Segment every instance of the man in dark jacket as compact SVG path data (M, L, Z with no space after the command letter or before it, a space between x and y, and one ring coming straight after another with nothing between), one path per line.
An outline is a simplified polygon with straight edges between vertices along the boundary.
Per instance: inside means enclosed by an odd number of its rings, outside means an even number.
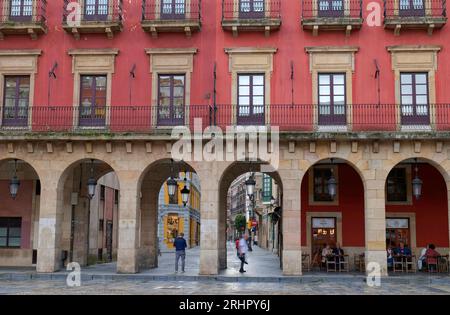
M186 272L185 271L185 256L186 258L185 249L187 248L187 244L185 239L184 238L184 233L180 233L176 239L174 241L174 246L176 250L175 272L176 274L178 271L178 263L180 258L181 258L182 264L182 273Z

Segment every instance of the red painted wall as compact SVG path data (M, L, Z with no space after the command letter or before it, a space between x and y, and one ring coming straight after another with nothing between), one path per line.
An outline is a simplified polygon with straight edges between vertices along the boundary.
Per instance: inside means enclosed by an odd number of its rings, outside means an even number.
M151 100L151 77L149 71L149 57L144 53L144 48L165 47L175 48L188 47L197 47L199 51L195 58L191 96L191 104L208 105L213 99L205 99L205 95L212 93L213 83L213 63L217 61L217 102L224 104L233 103L230 86L231 78L228 67L228 58L223 49L227 47L277 47L278 51L275 56L271 90L272 104L291 104L291 84L278 84L290 81L290 62L294 61L295 79L294 101L299 104L307 104L312 102L311 75L309 71L308 54L304 51L305 46L348 45L358 46L360 50L356 55L355 65L356 69L353 79L353 103L377 103L377 98L374 59L379 61L381 72L381 102L393 104L394 100L394 76L391 66L390 56L385 47L389 45L442 45L450 42L450 32L447 25L441 30L435 30L432 36L428 36L426 31L405 30L396 38L391 30L385 30L383 26L373 27L364 24L361 30L352 32L351 37L346 37L344 32L320 31L318 37L313 37L310 31L303 31L300 26L301 8L301 0L283 0L281 4L282 25L280 30L265 38L263 31L242 33L236 38L229 32L223 31L221 25L221 1L202 1L202 30L188 38L183 34L162 34L156 39L145 33L140 26L141 10L141 1L123 1L124 21L124 30L111 40L107 39L105 35L84 34L78 42L61 28L63 0L48 1L47 11L49 32L33 42L28 36L7 36L0 44L0 49L14 49L37 48L42 49L43 53L39 60L39 71L36 82L35 105L43 105L47 103L48 72L56 60L59 64L57 71L58 78L52 85L51 105L62 105L71 106L73 93L73 77L71 71L71 58L66 52L73 48L117 48L121 51L116 60L116 72L113 77L112 105L128 105L128 93L129 71L133 63L137 63L136 76L133 85L132 104L139 106L149 105ZM437 102L442 103L449 102L450 92L445 87L445 74L450 71L450 54L445 46L439 54L436 80ZM363 9L367 6L369 0L363 0ZM381 15L383 10L382 1L375 1L380 3ZM368 12L364 11L363 16L367 17Z
M31 249L31 228L33 186L33 181L29 180L21 180L20 186L18 194L15 200L12 199L9 193L9 180L0 180L0 217L22 217L21 234L21 249Z
M386 215L388 218L390 212L404 212L415 213L416 217L416 239L418 247L423 247L428 243L433 243L439 247L449 247L448 227L447 196L446 184L442 176L437 169L430 165L424 164L419 166L419 176L423 181L422 197L418 200L413 199L413 205L386 205ZM317 206L309 205L308 176L303 179L301 188L302 230L302 245L306 247L306 233L311 233L311 231L306 231L306 212L342 212L343 246L365 246L364 221L364 192L361 180L357 172L350 166L346 164L340 164L338 169L339 175L339 206ZM348 185L342 184L344 180Z
M428 243L432 243L439 247L449 247L448 224L448 213L447 209L448 205L446 184L441 174L437 169L430 165L419 165L419 176L423 181L422 197L417 201L413 196L413 204L409 206L406 205L402 206L386 205L387 217L390 212L413 212L416 216L416 241L418 247L423 247Z
M309 205L309 185L308 174L303 178L301 189L301 206L302 212L301 216L302 240L302 245L306 247L306 233L312 233L306 230L306 212L342 212L342 231L337 231L342 234L342 246L351 247L365 247L364 216L364 190L362 182L359 175L350 165L344 164L338 164L338 181L342 184L338 184L339 194L339 205L335 206ZM344 186L344 180L346 184Z

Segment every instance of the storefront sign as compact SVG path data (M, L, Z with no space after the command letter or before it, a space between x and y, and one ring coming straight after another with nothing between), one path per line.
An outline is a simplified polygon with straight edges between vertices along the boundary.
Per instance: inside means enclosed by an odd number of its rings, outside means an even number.
M398 228L403 229L408 229L409 227L409 219L405 218L389 218L387 219L386 220L386 226L387 228L398 229Z
M335 219L333 218L313 218L312 221L312 227L315 228L335 228Z

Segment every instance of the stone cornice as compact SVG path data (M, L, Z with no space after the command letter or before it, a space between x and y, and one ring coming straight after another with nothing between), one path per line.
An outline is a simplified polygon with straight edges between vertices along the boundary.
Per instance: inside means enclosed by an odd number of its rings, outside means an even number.
M12 50L8 50L0 49L0 56L27 56L34 55L38 56L42 54L42 50L38 49L30 49Z
M165 54L195 54L199 51L198 50L197 48L149 48L145 49L146 54L150 55Z
M437 52L441 50L442 47L438 45L394 45L392 46L386 46L386 49L390 52L402 52L421 51L433 51Z
M311 47L305 47L305 51L308 53L329 53L327 52L333 53L346 52L344 53L353 52L358 52L359 48L360 47L354 46L315 46Z
M236 48L226 48L224 49L225 53L230 54L234 54L238 53L242 54L249 53L247 54L264 53L268 53L273 54L277 52L277 48L269 47L240 47Z
M119 49L111 48L109 49L72 49L68 51L68 54L72 56L81 55L118 55L119 53Z

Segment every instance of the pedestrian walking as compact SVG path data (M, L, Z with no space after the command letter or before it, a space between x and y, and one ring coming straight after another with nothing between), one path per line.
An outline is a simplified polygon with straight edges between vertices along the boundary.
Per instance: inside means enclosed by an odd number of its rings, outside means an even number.
M248 235L246 234L242 236L239 242L239 258L241 261L241 266L239 271L240 273L244 273L246 272L244 269L244 264L248 264L246 260L246 255L248 252L248 242L247 244L248 239Z
M187 243L185 239L184 238L184 233L180 233L176 238L174 241L174 246L176 250L175 271L175 273L178 273L178 266L180 258L182 263L181 272L184 273L185 271L185 262Z

